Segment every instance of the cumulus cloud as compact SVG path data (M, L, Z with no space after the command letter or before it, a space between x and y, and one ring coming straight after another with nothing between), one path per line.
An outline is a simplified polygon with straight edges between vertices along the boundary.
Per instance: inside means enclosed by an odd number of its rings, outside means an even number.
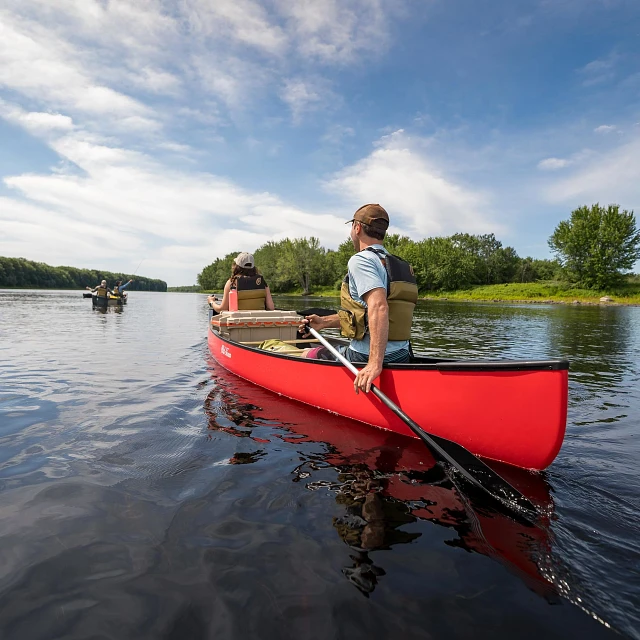
M73 122L71 118L60 113L28 112L25 111L17 105L11 104L0 99L0 117L8 121L18 125L37 135L47 135L53 132L69 130L73 129Z
M616 71L617 64L621 58L617 53L613 52L607 56L591 61L578 70L578 74L582 79L583 86L587 87L602 84L614 78Z
M500 232L501 226L494 218L488 194L467 187L453 177L443 175L423 149L419 149L402 130L381 139L378 145L370 155L340 172L325 186L351 205L352 210L367 202L379 202L388 209L392 218L392 229L408 231L417 237L452 234L459 231L473 233Z
M617 127L614 125L601 125L595 128L594 127L594 132L600 134L604 134L611 133L617 131Z
M80 53L71 45L34 26L22 27L19 22L3 16L0 26L0 85L19 93L36 102L50 107L101 116L148 115L151 111L140 102L111 88L97 83L78 61Z
M4 198L0 207L3 247L13 255L32 255L33 247L38 246L38 258L56 264L69 263L70 256L88 266L100 259L119 264L120 270L141 252L153 253L153 259L146 261L147 271L157 263L157 272L148 274L168 278L171 283L190 282L205 263L237 246L252 250L273 237L318 235L326 244L335 245L341 240L341 219L328 213L305 211L285 203L276 195L245 190L227 180L208 174L192 174L168 169L147 155L136 151L106 145L80 132L72 132L51 141L52 148L73 166L81 169L82 173L60 170L50 174L28 174L4 178L4 184L20 196L19 200ZM90 252L78 237L90 240Z
M278 7L287 20L293 42L302 55L328 63L344 63L352 61L364 52L379 52L385 49L388 43L388 10L380 0L300 0L294 3L287 0L278 0Z
M629 209L640 210L640 136L635 138L599 155L595 156L574 171L568 176L550 183L546 191L546 198L553 202L570 202L576 205L595 202L615 202Z
M572 164L572 161L568 159L556 158L552 157L540 161L537 165L539 169L552 171L564 168Z
M287 47L287 35L277 23L273 16L269 15L263 4L252 0L217 0L213 3L209 0L185 0L182 6L186 18L190 27L191 32L207 37L220 37L230 41L252 46L265 53L274 54L282 54Z
M333 109L339 100L330 88L327 82L319 78L292 78L286 80L280 95L283 102L290 108L293 118L294 123L299 123L302 119L304 114L322 109Z

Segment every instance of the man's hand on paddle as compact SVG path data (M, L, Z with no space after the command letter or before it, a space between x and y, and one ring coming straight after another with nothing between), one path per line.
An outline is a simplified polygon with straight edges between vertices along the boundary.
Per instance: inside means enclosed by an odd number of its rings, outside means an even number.
M309 334L309 326L317 331L324 328L325 324L323 318L315 314L307 316L302 320L298 330L303 335Z
M354 389L357 394L361 390L368 394L374 381L379 377L382 371L382 367L369 362L364 368L360 369L354 380Z

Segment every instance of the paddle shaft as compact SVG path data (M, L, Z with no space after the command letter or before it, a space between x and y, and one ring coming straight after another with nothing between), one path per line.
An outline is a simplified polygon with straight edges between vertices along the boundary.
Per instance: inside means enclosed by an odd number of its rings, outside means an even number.
M382 403L392 411L417 435L422 439L437 459L448 462L452 466L474 485L480 488L501 503L519 512L526 511L530 517L537 514L537 509L527 498L473 454L461 445L441 437L426 432L376 386L372 385L371 390ZM503 485L498 487L502 495L489 488L476 477L461 463L443 447L459 452L471 462L476 471L485 476L493 482ZM341 354L320 334L309 326L310 333L322 343L355 377L359 374L358 369Z
M418 435L429 442L435 453L440 459L444 459L455 467L459 466L457 462L433 440L432 436L426 432L416 423L397 405L382 392L379 388L372 384L371 391L390 409ZM356 376L360 373L357 368L338 351L315 330L311 328L309 328L311 334L330 350L332 354ZM474 478L463 468L458 469L470 480L475 482Z

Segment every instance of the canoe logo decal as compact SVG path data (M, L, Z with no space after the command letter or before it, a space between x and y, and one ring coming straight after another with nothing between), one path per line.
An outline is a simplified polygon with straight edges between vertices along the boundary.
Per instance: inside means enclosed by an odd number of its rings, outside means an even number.
M225 345L222 345L221 347L221 351L222 355L227 356L225 357L231 358L232 356L231 352L228 349Z

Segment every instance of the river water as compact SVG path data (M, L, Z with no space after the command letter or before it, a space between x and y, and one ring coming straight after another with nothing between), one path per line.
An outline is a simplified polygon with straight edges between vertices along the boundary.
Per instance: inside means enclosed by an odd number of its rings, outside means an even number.
M196 294L131 293L126 308L95 312L79 292L0 291L0 637L4 640L74 639L345 638L592 638L623 636L639 638L640 550L640 308L420 303L414 325L416 351L458 358L567 358L571 361L568 433L556 462L543 474L516 473L512 481L547 510L548 518L541 528L529 528L500 513L469 507L419 442L388 434L275 396L225 372L208 355L206 297ZM280 307L327 306L332 302L280 298Z

